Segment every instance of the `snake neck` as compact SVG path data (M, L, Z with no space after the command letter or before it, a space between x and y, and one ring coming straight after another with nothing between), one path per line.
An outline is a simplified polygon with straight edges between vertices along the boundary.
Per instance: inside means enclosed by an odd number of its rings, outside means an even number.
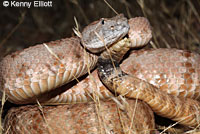
M122 77L128 75L122 71L119 65L118 61L116 61L111 59L107 59L103 58L100 56L98 59L97 66L98 74L101 80L104 84L111 92L115 92L115 91L117 84L114 83L116 83L120 82Z

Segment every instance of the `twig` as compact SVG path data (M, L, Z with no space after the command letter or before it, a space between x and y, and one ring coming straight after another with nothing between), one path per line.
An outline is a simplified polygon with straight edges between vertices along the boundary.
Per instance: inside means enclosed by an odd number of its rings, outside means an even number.
M118 12L105 0L104 1L112 11L116 14L118 14Z

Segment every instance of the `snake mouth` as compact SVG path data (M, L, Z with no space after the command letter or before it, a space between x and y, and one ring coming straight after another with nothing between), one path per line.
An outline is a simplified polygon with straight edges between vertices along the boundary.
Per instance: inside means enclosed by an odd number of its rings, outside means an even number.
M127 39L130 41L130 45L129 42L125 41L124 42L129 44L125 44L124 46L126 46L130 48L138 49L143 47L151 40L152 36L152 28L148 20L144 17L136 17L128 20L128 22L129 28L128 33L125 33L120 35L118 40L117 40L113 43L112 44L107 46L105 44L104 47L101 49L110 49L110 47L115 46L113 45L119 43L117 42L122 42Z
M81 41L80 43L83 48L85 48L86 51L93 54L98 55L100 55L102 52L107 50L114 45L119 42L125 40L123 39L128 39L129 37L128 33L124 34L118 37L118 40L115 41L111 43L107 44L106 45L104 41L101 41L105 44L101 46L103 47L99 48L97 49L99 50L95 50L98 48L87 48Z

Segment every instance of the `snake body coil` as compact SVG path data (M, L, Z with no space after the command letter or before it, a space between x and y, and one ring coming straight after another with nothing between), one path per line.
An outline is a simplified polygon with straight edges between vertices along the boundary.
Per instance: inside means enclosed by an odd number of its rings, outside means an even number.
M97 35L102 36L105 41L104 44L108 42L108 45L117 41L127 34L129 29L128 20L123 15L119 15L110 19L104 19L104 23L93 23L84 29L83 32L81 42L78 37L73 37L47 43L48 47L47 49L44 45L38 45L22 50L24 51L14 53L5 57L0 63L0 76L1 90L5 91L8 96L10 101L19 104L24 104L36 102L37 99L43 98L43 94L47 93L85 74L90 70L96 66L97 56L89 53L84 50L81 45L80 45L82 40L83 45L94 43L101 45L95 47L101 49L102 45L102 40L98 39ZM91 40L86 36L90 36ZM89 33L85 32L89 30ZM97 21L101 22L102 20ZM88 40L84 39L87 38Z
M117 94L130 98L139 99L147 103L153 111L160 115L179 122L184 125L191 126L197 126L200 122L198 119L200 109L200 105L198 101L194 100L199 98L199 83L200 72L199 65L200 58L199 54L173 49L174 50L164 49L135 51L119 66L119 62L130 48L140 47L148 43L152 36L150 24L145 18L139 17L133 18L128 21L122 14L109 19L101 19L88 26L82 33L82 39L75 37L65 39L58 41L47 43L48 49L43 45L39 45L26 49L23 51L9 55L2 60L0 64L0 75L1 89L5 91L8 96L10 101L20 104L33 103L37 100L41 102L47 103L86 102L94 99L95 94L101 99L112 97ZM53 95L57 88L88 72L96 65L97 60L97 56L89 53L80 46L81 43L94 53L98 53L96 48L89 44L99 44L99 50L103 51L98 59L98 73L102 81L106 86L105 88L98 78L96 70L88 76L88 77L71 88L68 87L55 95ZM123 37L128 33L128 38ZM8 115L7 118L12 117L12 115ZM178 61L173 63L169 61ZM150 64L155 63L157 66ZM35 115L40 114L38 111ZM155 126L151 125L150 129ZM29 112L31 115L31 107ZM10 124L8 120L6 124ZM152 116L148 120L151 120ZM147 132L151 133L151 130ZM149 60L149 58L154 60ZM17 128L16 126L13 130Z

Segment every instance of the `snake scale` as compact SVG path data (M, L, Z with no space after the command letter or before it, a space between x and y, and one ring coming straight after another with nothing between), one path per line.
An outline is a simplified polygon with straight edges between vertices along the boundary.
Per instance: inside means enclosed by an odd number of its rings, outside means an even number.
M117 94L130 98L135 98L146 102L154 112L164 117L177 121L181 124L193 127L198 126L199 122L199 114L200 105L198 101L199 96L200 56L199 54L183 50L171 49L159 49L141 50L133 51L125 61L119 66L119 63L122 59L124 54L131 48L136 47L140 47L148 43L152 36L149 22L144 17L137 17L128 20L121 14L111 18L103 18L88 25L82 32L81 38L73 37L47 43L48 48L41 44L26 49L20 52L16 52L3 58L0 64L0 75L1 89L6 92L9 101L19 104L35 103L37 99L42 103L58 103L87 102L93 99L95 94L101 99L109 98ZM46 123L40 119L36 121L34 117L41 114L40 110L35 110L37 106L26 106L11 111L7 116L5 122L6 129L12 123L11 129L8 129L9 133L19 130L25 133L26 126L22 125L27 119L23 118L22 114L26 113L31 122ZM97 69L101 82L98 77L95 69L88 77L72 87L65 84L85 74L94 68L98 61ZM43 109L46 117L49 122L52 114L45 114L50 113L54 114L59 112L53 112L49 109L56 109L49 106ZM63 114L68 111L74 114L73 109L69 109L70 106L56 106L64 110ZM83 109L94 107L92 104L88 105L80 104ZM148 122L152 122L153 115L148 117L142 116ZM150 124L147 130L151 133L151 129L156 125ZM151 113L151 110L145 105L146 109L147 113ZM103 50L99 57L92 53L98 53ZM132 103L128 102L130 107L134 107ZM105 102L106 106L113 102ZM87 53L89 52L83 48L87 48L91 53ZM87 133L93 132L88 129ZM100 48L95 48L97 44ZM139 105L144 102L139 101ZM113 105L109 107L117 107ZM36 112L33 115L32 111ZM113 119L116 116L112 115Z

